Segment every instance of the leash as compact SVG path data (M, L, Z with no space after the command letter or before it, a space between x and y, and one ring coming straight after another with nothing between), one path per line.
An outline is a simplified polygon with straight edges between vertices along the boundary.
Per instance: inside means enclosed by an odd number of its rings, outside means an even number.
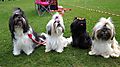
M39 41L39 42L32 38L32 34L28 34L28 37L35 43L37 43L37 46L43 45L47 42L43 40ZM40 38L41 38L41 37L40 36Z

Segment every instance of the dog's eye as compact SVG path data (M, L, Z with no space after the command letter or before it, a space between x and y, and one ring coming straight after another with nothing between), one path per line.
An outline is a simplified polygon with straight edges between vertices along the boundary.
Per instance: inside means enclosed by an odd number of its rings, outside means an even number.
M19 16L16 14L12 17L15 18Z
M98 30L97 33L100 33L101 31L102 30Z
M56 23L56 22L57 21L53 22Z
M53 23L60 23L60 21L56 21Z

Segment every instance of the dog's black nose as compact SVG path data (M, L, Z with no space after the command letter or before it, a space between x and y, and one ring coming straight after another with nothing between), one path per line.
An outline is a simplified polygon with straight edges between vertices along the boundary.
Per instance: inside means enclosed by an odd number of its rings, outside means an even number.
M19 15L18 18L21 18Z
M61 26L60 23L56 26L59 27Z

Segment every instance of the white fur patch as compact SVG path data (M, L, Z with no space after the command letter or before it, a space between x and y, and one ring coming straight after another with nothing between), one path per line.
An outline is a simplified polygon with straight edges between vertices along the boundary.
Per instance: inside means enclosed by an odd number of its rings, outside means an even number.
M46 40L47 44L46 42L46 48L45 52L49 52L50 50L54 50L60 53L63 51L64 47L66 47L68 43L69 44L70 44L72 40L71 39L73 38L68 38L68 39L64 37L63 36L63 30L65 30L64 24L62 16L58 13L54 14L56 15L53 15L52 19L50 20L46 26L47 33L49 30L51 33L51 35L48 34L48 33L44 35L47 37L47 42ZM57 22L56 25L54 25L55 23L54 22L56 21L61 21L59 22L60 26L58 28L57 26ZM57 20L56 18L57 16Z
M22 29L17 29L15 33L14 31L15 37L16 40L13 39L13 48L14 46L13 51L14 56L15 55L19 55L21 51L23 51L28 55L30 55L34 50L33 46L34 44L30 38L29 39L28 34L32 33L31 34L33 33L29 30L26 34L25 32L24 34ZM35 38L34 35L33 37ZM30 29L32 29L31 27Z

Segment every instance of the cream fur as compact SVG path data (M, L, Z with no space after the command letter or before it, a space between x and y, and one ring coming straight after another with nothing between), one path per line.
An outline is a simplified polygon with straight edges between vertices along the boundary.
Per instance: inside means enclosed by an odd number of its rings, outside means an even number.
M115 29L113 23L112 25L112 21L110 17L107 19L102 17L96 25L94 26L93 31L95 34L95 35L94 35L96 39L95 38L92 42L91 52L90 50L89 55L100 55L104 57L105 58L109 58L110 56L115 57L119 57L120 55L120 48L116 39L115 38L114 36L113 40L109 39L108 41L105 41L97 39L97 36L96 36L98 30L99 30L103 27L105 23L107 23L107 27L113 32L111 32L113 36L115 33Z

